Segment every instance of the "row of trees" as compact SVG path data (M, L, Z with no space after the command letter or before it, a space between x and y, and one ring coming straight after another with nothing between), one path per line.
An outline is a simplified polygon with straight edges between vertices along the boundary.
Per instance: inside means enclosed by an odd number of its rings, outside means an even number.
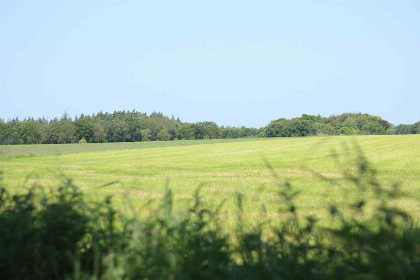
M88 142L94 143L111 142L164 141L185 139L189 140L202 139L238 138L255 137L297 137L321 135L385 134L420 134L420 122L410 125L401 125L395 126L379 117L366 114L356 114L348 113L324 117L304 114L300 117L289 119L281 119L275 120L265 127L261 128L231 127L219 127L215 122L182 123L179 119L171 118L155 112L149 115L134 110L132 111L116 111L112 113L100 113L89 116L81 115L72 120L66 112L61 118L50 120L43 118L38 119L28 118L21 121L17 118L5 122L0 119L0 144L38 144L43 143L50 144Z
M83 141L96 143L109 142L133 142L140 141L173 140L175 137L176 131L182 123L174 118L169 118L160 113L153 113L150 115L135 111L116 111L111 114L102 112L95 115L89 116L82 115L72 120L66 112L60 119L56 118L50 121L43 118L36 120L29 118L22 121L14 119L6 123L0 121L0 144L32 144L45 143L49 144L66 143L73 143Z
M413 124L401 124L395 127L394 130L395 134L420 134L420 121Z
M268 137L295 137L304 136L327 135L360 135L358 134L369 135L400 134L420 133L420 130L413 130L408 133L397 133L399 126L395 127L387 121L377 116L373 116L368 114L354 113L345 113L340 115L333 115L329 117L314 116L305 114L300 117L294 118L290 120L286 119L279 119L271 122L265 129L265 135ZM419 122L412 126L418 125L419 128L420 122Z

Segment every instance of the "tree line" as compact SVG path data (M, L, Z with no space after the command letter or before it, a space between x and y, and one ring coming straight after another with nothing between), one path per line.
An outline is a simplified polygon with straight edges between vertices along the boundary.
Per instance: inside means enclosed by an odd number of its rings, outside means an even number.
M324 117L304 114L300 117L294 118L290 120L284 118L272 121L264 130L266 137L297 137L323 135L376 135L399 134L420 134L420 121L410 125L401 124L397 126L395 126L378 116L373 116L368 114L356 113L344 113L340 115L333 115L329 117Z
M6 121L0 119L0 144L43 144L120 142L187 140L206 139L219 139L257 137L297 137L327 135L347 135L370 134L374 135L395 134L420 134L420 122L408 125L403 124L395 126L379 117L360 113L347 113L325 117L305 114L299 117L288 119L283 118L272 121L266 126L261 128L235 127L218 126L215 122L210 121L193 123L185 123L174 117L168 117L159 112L154 112L150 115L135 110L131 111L115 111L111 113L104 113L100 112L91 116L82 114L73 119L65 112L62 117L49 120L45 118L35 119L31 117L20 120L16 118Z

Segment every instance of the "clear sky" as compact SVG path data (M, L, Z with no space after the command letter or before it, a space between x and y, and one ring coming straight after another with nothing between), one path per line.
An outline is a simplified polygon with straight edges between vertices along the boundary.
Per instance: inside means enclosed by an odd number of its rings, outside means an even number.
M274 119L295 117L304 113L327 115L348 112L363 112L378 115L395 124L420 121L420 1L365 1L361 0L307 1L240 1L156 1L88 1L38 1L0 0L0 117L6 119L17 116L50 117L61 116L65 110L72 116L76 114L135 109L144 112L160 111L167 115L175 115L188 122L211 120L221 125L261 127Z

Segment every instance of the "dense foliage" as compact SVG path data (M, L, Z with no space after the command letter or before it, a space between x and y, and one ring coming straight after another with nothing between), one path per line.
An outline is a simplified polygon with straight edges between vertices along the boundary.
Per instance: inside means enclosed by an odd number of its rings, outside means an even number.
M354 184L361 193L345 205L329 205L330 218L338 222L336 227L328 228L319 226L316 218L312 216L303 217L294 202L297 194L290 183L278 183L279 207L279 216L271 220L262 217L254 226L246 227L242 213L242 194L237 195L237 223L235 232L227 233L222 229L223 208L212 209L204 206L197 193L190 209L179 213L172 213L172 193L168 190L159 209L142 209L150 212L150 218L124 217L113 208L110 197L101 203L88 202L70 180L64 180L62 186L49 192L37 186L19 194L13 194L0 185L0 274L2 279L394 279L415 279L420 273L420 230L414 226L410 216L405 212L392 206L391 200L400 195L397 186L391 189L382 187L376 178L376 174L364 157L359 155L357 167L343 174L343 179ZM375 199L365 200L373 194L377 195ZM278 178L274 171L273 175L278 182Z
M343 135L372 134L376 135L391 134L395 134L390 123L377 116L373 116L366 114L357 114L346 113L336 116L334 115L327 118L324 118L320 116L307 115L305 114L300 117L289 120L285 119L281 119L273 121L266 127L266 135L269 137L296 137L303 136L326 135Z
M410 125L399 125L395 127L385 120L377 116L358 113L347 113L325 117L304 114L300 117L289 119L280 119L273 121L264 128L228 127L219 127L215 122L182 123L179 119L166 117L161 113L148 114L134 111L117 111L111 114L102 112L91 116L79 115L73 120L65 113L60 119L56 118L49 121L44 118L38 119L28 118L21 121L17 118L5 122L0 119L0 144L38 144L43 143L47 144L88 142L89 143L118 142L155 141L209 139L244 138L249 137L296 137L321 135L386 134L420 134L420 122Z

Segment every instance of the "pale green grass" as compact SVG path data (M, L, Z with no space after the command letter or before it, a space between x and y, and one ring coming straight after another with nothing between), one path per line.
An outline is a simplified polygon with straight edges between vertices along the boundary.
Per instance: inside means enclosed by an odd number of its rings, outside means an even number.
M95 152L99 151L118 150L143 149L154 148L159 147L180 146L198 145L220 143L241 142L254 141L256 138L241 138L239 139L216 139L194 140L157 141L149 142L130 142L108 143L96 143L74 144L47 144L25 145L0 145L0 159L3 158L35 156L54 155L74 153ZM261 138L260 140L273 140L269 138Z
M256 139L251 141L227 142L221 143L201 141L209 145L188 145L159 147L120 149L94 152L83 152L76 149L74 153L60 154L58 146L54 155L23 157L3 157L0 161L0 168L4 173L4 181L8 188L18 191L24 187L36 184L47 186L57 186L61 173L73 180L90 198L99 199L111 194L118 208L124 211L137 210L151 199L159 199L169 186L175 194L176 209L182 209L190 204L195 190L200 186L204 202L215 205L226 199L225 211L231 213L235 211L235 198L238 191L244 194L244 211L251 220L259 216L264 204L268 216L277 216L279 211L283 207L277 195L278 187L263 159L268 160L282 181L289 181L300 193L297 201L303 214L326 215L326 207L332 203L342 203L359 195L359 192L351 190L348 183L342 182L338 185L333 185L318 177L313 171L321 173L327 177L340 182L341 172L350 166L356 154L355 143L357 143L379 172L379 177L385 186L390 186L396 182L400 183L407 196L396 203L414 214L417 220L420 216L420 135L405 135L403 136L364 136L342 137L282 138L268 140ZM338 166L331 156L335 150L344 164ZM27 155L33 146L21 146L15 149L27 149ZM44 154L38 151L33 154ZM26 153L13 153L20 155Z

